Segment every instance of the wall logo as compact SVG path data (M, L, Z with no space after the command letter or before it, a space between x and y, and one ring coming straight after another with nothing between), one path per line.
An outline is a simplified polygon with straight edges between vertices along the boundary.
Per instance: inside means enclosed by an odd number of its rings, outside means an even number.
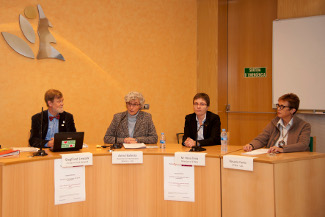
M54 58L59 59L64 61L65 60L61 53L52 47L50 43L56 43L54 36L49 32L49 27L53 27L52 25L45 15L41 6L37 5L38 12L39 16L38 30L39 42L39 48L37 56L37 59ZM35 57L33 52L29 45L25 41L13 34L6 32L1 32L5 40L11 48L20 54L26 57L34 59ZM19 21L21 30L24 35L29 42L35 44L35 33L31 25L27 19L23 16L19 14ZM29 18L33 18L33 13L30 13L34 10L36 11L35 7L30 7L25 9L25 15ZM35 19L37 11L35 14Z

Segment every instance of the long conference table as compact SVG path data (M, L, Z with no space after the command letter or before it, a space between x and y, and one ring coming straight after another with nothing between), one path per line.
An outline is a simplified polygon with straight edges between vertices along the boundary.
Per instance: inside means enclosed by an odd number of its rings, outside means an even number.
M120 164L112 164L112 153L103 148L96 148L94 144L80 152L91 152L93 156L93 165L85 167L86 201L59 205L54 205L54 159L61 159L61 153L53 153L47 150L48 156L44 157L31 157L32 153L24 152L19 155L0 159L0 217L142 217L239 217L244 216L261 217L291 217L307 216L320 217L325 216L325 154L321 153L307 152L279 154L272 156L265 154L256 156L254 160L254 171L246 171L223 168L222 158L224 154L241 155L241 146L229 146L227 153L221 153L220 146L206 147L206 166L198 166L194 167L195 175L195 202L164 201L164 156L174 156L174 152L182 152L190 150L178 144L168 144L166 149L155 148L131 150L136 151L143 151L143 164L124 165ZM115 151L126 151L123 148Z

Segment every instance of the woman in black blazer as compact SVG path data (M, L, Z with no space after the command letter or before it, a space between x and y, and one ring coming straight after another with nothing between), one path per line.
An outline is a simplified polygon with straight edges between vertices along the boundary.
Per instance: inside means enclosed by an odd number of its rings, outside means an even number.
M188 147L195 146L197 138L198 145L203 146L220 145L220 128L221 124L219 116L209 111L208 110L210 104L210 100L208 95L204 93L197 93L193 99L193 103L194 113L190 114L185 117L185 123L183 140L182 145Z

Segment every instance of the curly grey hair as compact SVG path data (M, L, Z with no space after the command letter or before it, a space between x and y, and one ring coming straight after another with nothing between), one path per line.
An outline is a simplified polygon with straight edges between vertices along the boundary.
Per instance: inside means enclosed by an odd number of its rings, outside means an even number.
M145 100L142 94L138 92L132 91L128 93L124 98L126 103L131 102L129 101L139 99L141 109L142 108L143 108Z

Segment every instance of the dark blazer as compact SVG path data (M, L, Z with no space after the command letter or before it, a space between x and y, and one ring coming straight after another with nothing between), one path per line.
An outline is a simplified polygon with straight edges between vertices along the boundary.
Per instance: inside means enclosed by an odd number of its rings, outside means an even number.
M36 147L40 147L41 137L41 121L40 123L41 117L41 113L38 113L33 116L32 117L32 123L30 133L30 137L29 142L30 146ZM75 124L74 122L73 115L69 113L65 112L64 112L60 114L59 125L59 132L76 132ZM43 146L50 140L45 140L46 135L48 130L48 110L44 111L43 112L43 123L42 130L43 128L42 135L42 144Z
M137 143L153 144L157 144L158 138L155 127L153 123L151 114L139 110L136 121L133 138L137 139ZM104 137L104 143L111 144L115 143L115 136L117 131L117 143L123 143L124 138L130 137L128 129L128 116L127 118L128 113L127 111L115 114L111 123Z
M203 132L204 140L198 140L198 143L202 146L216 145L220 145L221 143L220 132L221 134L220 128L221 124L219 116L209 111L207 111L206 116L206 120L204 124ZM195 141L197 136L197 126L196 115L197 114L193 113L188 115L185 118L185 123L183 140L182 145L184 145L185 140L189 137Z

